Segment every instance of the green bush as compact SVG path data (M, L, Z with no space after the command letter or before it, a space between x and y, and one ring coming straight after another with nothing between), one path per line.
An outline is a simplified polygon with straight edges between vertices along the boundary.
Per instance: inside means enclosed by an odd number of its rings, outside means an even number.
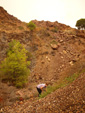
M36 26L31 20L27 25L27 26L32 32L36 27Z
M1 67L0 71L3 76L3 79L5 79L17 87L25 87L23 86L27 83L28 79L28 76L30 72L30 70L28 68L29 64L30 66L30 61L27 61L27 57L26 54L27 52L25 48L20 44L21 43L15 40L13 40L13 41L9 43L9 49L7 51L7 56L4 60L3 62L2 60Z

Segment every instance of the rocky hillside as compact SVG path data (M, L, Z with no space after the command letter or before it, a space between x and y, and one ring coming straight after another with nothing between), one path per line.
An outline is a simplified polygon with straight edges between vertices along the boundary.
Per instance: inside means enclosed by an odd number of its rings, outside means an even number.
M6 56L6 51L8 47L8 43L12 40L15 39L20 41L28 51L32 53L31 65L30 70L31 68L30 78L29 76L28 84L25 88L21 89L17 89L14 87L9 85L9 83L4 83L0 82L0 104L1 112L8 113L61 113L84 113L85 109L85 56L85 32L83 29L82 31L78 30L57 22L41 21L33 20L36 26L36 28L33 32L28 28L27 27L27 23L22 22L16 18L10 15L1 7L0 8L0 63ZM59 86L59 88L49 94L45 97L40 99L37 96L38 94L36 90L36 85L39 83L44 83L47 82L52 86L55 84L63 84L63 87ZM78 74L78 77L68 84L61 82L66 79L65 78L69 77L71 78L73 74ZM18 98L21 97L21 99Z

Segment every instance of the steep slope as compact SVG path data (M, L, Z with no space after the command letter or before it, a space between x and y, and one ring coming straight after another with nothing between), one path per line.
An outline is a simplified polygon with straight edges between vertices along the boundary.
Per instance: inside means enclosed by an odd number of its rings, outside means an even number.
M18 19L12 15L8 14L6 10L4 10L4 8L0 6L0 31L4 31L9 33L10 32L20 32L26 29L25 25L26 24L22 22Z
M75 113L79 112L77 113L84 113L85 111L85 92L84 94L85 90L85 73L84 73L80 75L80 77L71 84L68 86L67 86L64 88L59 89L54 92L50 94L46 97L45 98L33 101L32 99L25 102L19 103L14 104L13 106L5 107L4 112L9 113L17 113L17 112L21 113L25 112L23 113L68 113L70 112Z
M8 14L6 10L4 10L4 8L0 6L0 21L6 22L9 21L7 22L12 22L16 23L17 22L22 22L13 16L9 14Z
M57 22L41 21L34 20L33 22L36 24L36 29L32 32L27 28L26 23L24 23L18 20L14 17L10 15L2 8L0 8L0 16L1 14L0 19L1 20L0 27L0 63L6 56L6 51L8 47L8 43L12 40L14 39L18 40L24 45L27 50L31 52L33 56L32 59L31 68L31 72L28 83L28 86L23 89L17 89L13 86L9 86L9 84L5 84L1 82L0 89L1 94L0 95L0 104L2 108L4 106L1 110L7 113L18 113L16 112L23 113L21 112L28 113L41 113L48 112L52 113L55 112L57 113L62 112L60 113L67 112L77 112L79 109L79 112L84 112L85 96L84 97L85 87L85 83L84 85L85 79L85 74L84 72L80 74L79 73L79 78L78 78L72 83L70 85L63 88L57 90L48 95L44 98L38 100L37 96L36 85L43 82L49 82L52 86L55 82L56 83L65 77L71 76L75 73L80 71L85 70L85 31L80 31L72 28L63 24ZM16 102L19 97L19 96L15 95L18 90L23 94L23 97L24 101ZM23 27L23 29L19 29L19 26ZM5 108L5 105L11 105L6 107Z

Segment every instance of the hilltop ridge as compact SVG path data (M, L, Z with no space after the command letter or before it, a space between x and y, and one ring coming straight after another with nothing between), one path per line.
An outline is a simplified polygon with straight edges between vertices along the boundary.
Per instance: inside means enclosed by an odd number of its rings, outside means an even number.
M8 21L12 22L11 21L15 23L18 22L18 23L21 22L21 21L17 19L17 18L12 15L8 14L8 13L4 8L0 6L0 21L7 22Z

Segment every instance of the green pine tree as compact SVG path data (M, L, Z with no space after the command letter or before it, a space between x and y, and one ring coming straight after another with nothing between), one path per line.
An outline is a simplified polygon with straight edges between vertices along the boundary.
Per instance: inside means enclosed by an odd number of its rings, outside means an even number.
M84 19L80 19L77 21L75 26L79 29L81 29L85 30L85 19L83 18Z
M4 60L3 62L2 60L1 67L1 72L3 76L3 78L4 78L11 83L17 87L23 87L28 81L28 76L30 72L29 68L27 67L30 65L30 61L27 61L27 54L26 56L27 52L26 49L20 44L21 43L15 40L13 40L13 41L9 43L9 48L7 52L7 56Z

